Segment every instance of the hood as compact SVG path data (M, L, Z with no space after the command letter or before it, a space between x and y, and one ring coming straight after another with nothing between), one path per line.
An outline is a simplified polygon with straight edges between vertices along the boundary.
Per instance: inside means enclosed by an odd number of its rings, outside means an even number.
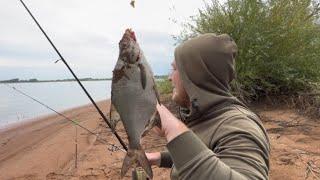
M210 33L208 34L204 34L186 41L179 45L175 50L175 61L184 87L190 99L191 105L188 109L181 109L180 113L183 119L187 123L196 120L213 112L232 104L245 105L230 93L230 83L235 77L235 66L234 68L235 57L237 53L237 46L230 36L225 34L217 35Z

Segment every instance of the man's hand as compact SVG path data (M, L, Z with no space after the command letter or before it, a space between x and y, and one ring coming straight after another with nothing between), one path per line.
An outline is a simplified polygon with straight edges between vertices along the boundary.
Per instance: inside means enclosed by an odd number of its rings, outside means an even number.
M157 109L159 113L161 121L161 130L158 128L157 130L159 134L165 136L168 142L169 142L176 137L181 134L189 130L188 129L180 120L179 120L163 105L161 105L157 104Z
M157 128L159 127L154 127L154 129L159 135L164 136L165 136L168 142L169 142L176 137L184 132L188 131L188 128L179 120L163 105L161 105L157 104L157 109L159 113L161 121L161 129ZM154 152L152 153L146 153L146 155L151 165L153 165L160 166L161 160L161 153L159 152Z
M147 158L149 161L150 165L155 165L159 167L160 165L161 160L161 156L160 152L154 152L152 153L146 153Z

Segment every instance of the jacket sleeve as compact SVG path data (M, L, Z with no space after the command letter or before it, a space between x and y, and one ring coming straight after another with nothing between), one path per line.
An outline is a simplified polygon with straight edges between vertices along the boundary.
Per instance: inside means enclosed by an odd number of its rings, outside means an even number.
M220 139L213 149L209 149L192 131L188 131L180 135L168 143L167 147L179 176L179 178L191 180L208 179L227 179L231 180L252 179L268 179L268 158L269 152L268 139L264 139L268 143L263 143L265 147L261 147L259 142L257 143L260 139L256 139L255 135L251 135L247 130L242 130L238 128L233 129L228 127L223 127L220 131L221 131L219 139Z
M165 151L161 152L160 167L165 168L172 168L173 163L169 152L168 151Z

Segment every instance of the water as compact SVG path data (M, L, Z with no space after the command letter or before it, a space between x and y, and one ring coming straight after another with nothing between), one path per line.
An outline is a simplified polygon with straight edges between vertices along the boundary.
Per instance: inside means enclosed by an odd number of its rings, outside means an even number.
M91 103L86 95L77 82L49 82L45 83L12 83L8 85L13 86L36 99L42 102L55 110L60 111L79 106L86 104ZM48 109L34 101L24 96L3 84L0 84L0 127L14 123L24 121L48 114L54 113ZM106 99L110 98L111 86L111 81L87 81L82 83L83 84L95 102Z

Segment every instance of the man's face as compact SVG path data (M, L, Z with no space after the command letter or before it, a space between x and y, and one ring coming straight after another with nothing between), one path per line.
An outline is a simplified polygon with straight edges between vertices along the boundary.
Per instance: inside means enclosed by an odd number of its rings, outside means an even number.
M172 100L176 102L179 105L183 107L188 107L189 103L189 98L183 86L182 81L180 78L180 76L178 70L177 70L175 61L171 64L173 69L172 70L172 71L168 78L171 82L173 87Z

